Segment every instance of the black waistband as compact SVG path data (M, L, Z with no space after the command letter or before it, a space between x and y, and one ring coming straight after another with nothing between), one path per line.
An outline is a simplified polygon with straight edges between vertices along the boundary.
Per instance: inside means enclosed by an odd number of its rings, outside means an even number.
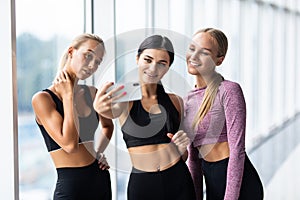
M92 163L86 166L80 167L68 167L58 168L56 169L57 171L58 178L69 179L87 178L90 177L95 176L96 173L94 172L100 171L98 172L105 171L100 169L99 170L98 161L98 160L94 159L96 160Z

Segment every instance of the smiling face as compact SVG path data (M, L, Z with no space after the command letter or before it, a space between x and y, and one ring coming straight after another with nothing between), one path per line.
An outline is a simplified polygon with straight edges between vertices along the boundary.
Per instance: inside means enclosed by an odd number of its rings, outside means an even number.
M200 32L194 36L186 54L187 68L188 66L188 72L193 75L199 75L204 76L209 75L215 72L215 67L221 63L224 58L223 56L218 56L218 45L215 39L208 33L204 32Z
M170 57L167 51L166 50L156 49L145 49L140 55L137 59L137 63L139 68L139 73L140 81L143 83L158 83L163 77L169 69L170 63Z
M69 49L70 59L71 57L70 64L72 72L73 73L74 73L78 79L82 80L86 79L92 75L98 68L102 61L104 54L104 46L95 40L90 39L83 43L76 49L74 47L70 47Z

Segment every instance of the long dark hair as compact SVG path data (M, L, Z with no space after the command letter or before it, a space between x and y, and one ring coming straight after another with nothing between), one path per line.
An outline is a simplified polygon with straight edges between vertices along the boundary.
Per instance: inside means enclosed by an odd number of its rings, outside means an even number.
M148 37L140 44L137 56L139 57L145 49L162 49L167 51L169 55L170 59L170 67L174 60L174 50L172 42L167 37L159 35L153 35Z

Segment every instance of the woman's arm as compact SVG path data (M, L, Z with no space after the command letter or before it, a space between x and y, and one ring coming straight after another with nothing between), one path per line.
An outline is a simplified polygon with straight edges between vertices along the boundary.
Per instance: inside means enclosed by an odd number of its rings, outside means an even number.
M203 200L203 176L202 169L201 160L199 156L199 152L197 148L195 147L193 147L193 143L191 143L188 147L188 154L189 154L187 162L188 167L190 171L194 184L194 186L196 194L196 199L199 200Z
M79 137L77 124L78 124L77 118L75 113L73 109L73 83L66 72L62 71L56 78L54 83L54 87L56 92L61 99L63 103L64 117L56 110L56 105L51 96L46 92L39 92L34 95L32 99L32 103L33 109L35 113L37 122L44 126L50 137L63 149L68 153L74 152L78 149L78 145Z
M107 119L109 118L104 117L98 113L99 117L99 121L101 126L101 134L99 140L99 144L96 152L103 153L106 148L108 145L112 136L114 128L114 123L113 125L112 119ZM90 85L90 90L93 101L95 101L95 97L97 93L98 89Z
M173 104L179 113L179 119L181 123L182 121L183 105L183 100L180 96L173 94L168 94Z
M105 156L103 153L107 147L111 139L113 132L114 127L113 123L111 119L104 118L104 117L100 115L100 120L102 128L101 130L102 130L100 135L96 154L97 156L99 167L100 169L105 170L110 168L109 164L108 164Z
M113 133L114 127L114 123L113 125L112 119L109 119L102 116L98 113L100 125L101 125L101 132L98 139L97 143L96 152L97 157L99 166L100 169L105 170L110 168L110 167L107 162L105 155L103 153L107 147L111 139ZM95 100L95 96L97 92L97 88L90 86L89 88L93 101Z
M97 150L97 154L99 153L103 153L108 145L111 139L113 133L114 127L114 125L111 119L108 119L100 115L100 120L102 128L101 134L99 140L99 144Z
M246 117L246 106L242 90L237 83L230 83L230 85L224 85L225 90L224 95L223 104L225 112L227 130L227 134L230 152L227 173L227 177L226 190L224 200L238 200L239 196L242 180L244 168L245 152L245 139Z
M182 128L183 118L182 112L183 114L183 100L180 96L173 94L168 94L173 104L179 113L180 126L179 130L183 129ZM186 161L188 157L188 153L186 149L186 146L190 143L190 139L188 137L186 133L184 133L184 137L180 137L182 141L188 140L188 143L184 145L183 150L182 148L178 150L182 156L182 158L185 162ZM169 137L173 139L171 135ZM181 146L177 145L178 147L179 148ZM180 131L183 132L185 131Z

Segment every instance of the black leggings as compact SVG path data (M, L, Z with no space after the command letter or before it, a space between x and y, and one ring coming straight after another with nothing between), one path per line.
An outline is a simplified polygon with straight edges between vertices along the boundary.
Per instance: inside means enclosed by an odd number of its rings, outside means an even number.
M108 170L100 170L96 159L95 162L88 166L82 167L57 168L58 179L57 180L56 187L54 193L54 200L112 200L110 175Z
M229 158L227 158L216 162L208 162L203 159L202 165L203 173L205 178L206 188L206 200L223 200L225 195L226 185L227 169ZM262 200L264 195L263 192L263 188L262 183L257 172L252 164L249 159L247 154L245 158L244 170L241 188L240 193L239 200Z
M195 200L195 193L192 179L189 171L184 161L181 160L173 166L165 170L156 172L144 172L139 170L133 169L130 175L128 186L128 200Z

